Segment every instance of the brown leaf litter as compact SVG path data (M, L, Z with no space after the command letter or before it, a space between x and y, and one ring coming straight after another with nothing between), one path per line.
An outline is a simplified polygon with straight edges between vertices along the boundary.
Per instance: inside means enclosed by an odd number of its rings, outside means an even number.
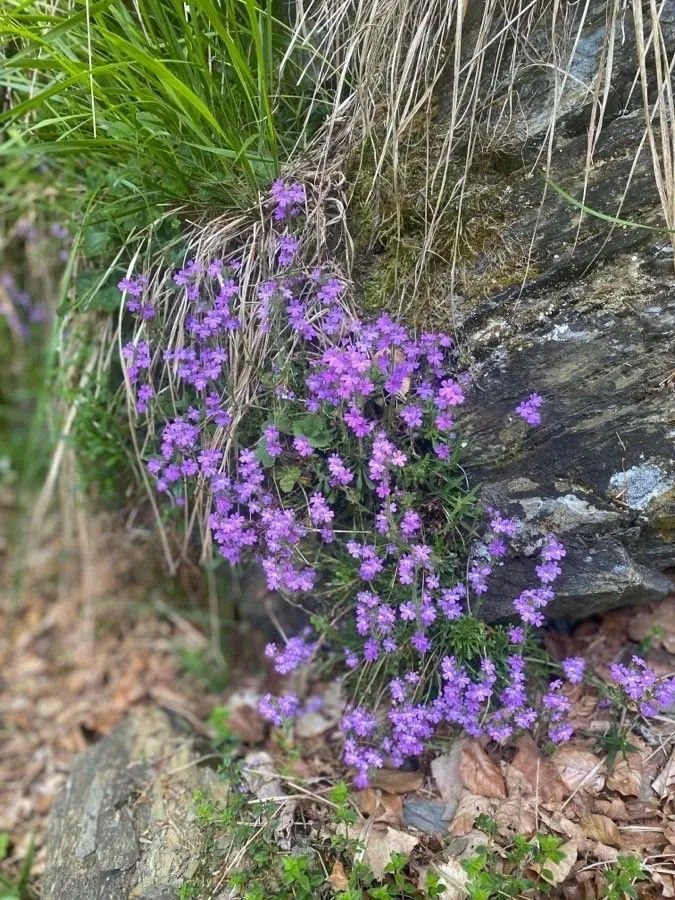
M446 751L435 758L424 758L418 771L383 769L374 772L368 789L351 794L361 818L349 831L362 842L364 861L380 876L394 851L412 855L414 875L421 885L431 869L448 882L447 900L465 896L465 878L461 863L487 839L475 826L479 814L492 815L504 836L545 830L561 837L563 860L546 868L556 895L572 900L603 897L602 870L622 852L643 856L651 880L639 888L645 898L675 897L675 724L665 716L629 739L638 752L618 756L611 772L594 741L609 726L606 714L597 710L597 692L583 684L569 692L577 737L547 757L528 734L507 748L465 738L448 744ZM64 581L58 541L30 563L20 602L7 590L3 598L8 618L0 634L2 745L0 752L0 830L12 834L14 861L25 855L31 832L37 837L39 871L44 862L43 825L53 798L65 780L72 756L109 731L130 708L150 702L171 707L201 728L213 705L223 700L181 677L175 650L179 640L206 650L205 637L174 612L160 617L147 601L148 581L138 577L148 564L130 547L111 540L97 524L99 552L90 563L87 594L74 574ZM291 846L295 814L311 822L306 810L345 773L339 761L340 744L335 725L339 716L339 702L303 716L294 734L298 755L290 766L257 713L257 693L240 690L232 699L229 726L253 751L246 757L257 792L278 794L293 785L278 842ZM554 655L586 655L601 676L626 652L626 636L651 643L661 666L673 665L673 600L654 607L608 613L601 621L582 623L567 636L550 631L546 641ZM426 834L404 824L404 803L441 804L448 824L444 834ZM336 892L346 889L348 874L339 862L327 861L328 879ZM278 776L282 759L292 775Z
M189 630L191 643L207 641L185 621L185 629L157 614L147 603L149 591L156 589L156 573L131 541L116 531L113 540L104 518L92 523L89 544L96 552L85 561L89 575L82 579L78 559L55 528L53 537L24 556L18 575L9 572L10 560L0 557L0 608L3 617L0 640L0 831L8 833L13 844L5 868L18 867L33 839L37 850L32 872L38 877L44 866L44 840L46 816L69 771L72 757L109 732L133 706L156 703L182 714L200 728L217 699L180 676L177 648Z

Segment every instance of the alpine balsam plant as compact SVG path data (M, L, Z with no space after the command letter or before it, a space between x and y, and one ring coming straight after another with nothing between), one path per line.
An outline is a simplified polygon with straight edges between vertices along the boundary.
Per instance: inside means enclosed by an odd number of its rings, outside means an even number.
M489 629L476 617L494 571L506 564L519 524L488 507L479 526L477 506L460 463L459 413L466 399L469 378L458 369L458 352L451 336L439 333L414 334L384 313L370 322L357 319L343 301L348 285L328 267L303 268L294 225L307 203L304 186L279 180L273 185L270 212L277 226L277 250L268 277L256 285L238 283L241 250L231 247L219 259L191 260L172 276L177 290L185 292L185 318L170 325L185 336L179 348L151 347L155 309L145 295L148 279L143 273L120 281L127 308L148 335L123 346L127 378L136 391L136 412L143 418L152 403L153 424L160 420L158 452L146 461L157 490L179 509L198 496L210 497L209 536L230 564L255 559L263 566L269 588L295 598L309 596L323 626L265 648L277 672L286 676L324 651L341 649L346 681L353 698L342 719L345 762L356 770L355 783L366 786L369 770L420 755L443 722L503 743L519 730L542 726L553 743L570 739L570 702L561 679L552 681L539 703L529 694L525 645L542 624L566 550L553 534L542 534L531 586L512 601L519 625ZM243 412L234 408L228 337L250 313L252 297L258 329L274 338L271 363L260 379L256 402ZM263 697L260 712L276 726L302 711L298 696ZM531 428L540 425L543 398L534 392L514 410ZM575 684L583 677L583 661L570 659L562 667L567 680ZM617 682L629 684L629 674L617 671ZM223 433L235 451L224 453ZM166 409L184 410L168 417Z

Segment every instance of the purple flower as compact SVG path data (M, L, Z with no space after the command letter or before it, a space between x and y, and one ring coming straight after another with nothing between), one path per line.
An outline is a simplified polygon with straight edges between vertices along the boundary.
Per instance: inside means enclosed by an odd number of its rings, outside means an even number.
M144 275L139 275L137 276L126 277L119 281L117 286L120 292L125 292L134 297L140 297L149 282L147 277Z
M279 697L275 697L268 692L260 699L258 707L259 711L263 718L271 722L279 728L283 725L284 720L295 717L300 712L300 701L296 694L287 693Z
M145 384L140 386L137 397L137 411L140 415L147 411L149 400L155 395L154 388L149 384Z
M399 411L400 416L409 428L414 428L422 426L423 416L422 408L418 405L412 404L408 404Z
M341 485L342 486L347 486L353 481L354 475L345 465L341 459L337 454L333 454L328 457L328 467L332 477L328 482L333 486Z
M274 216L278 221L297 216L300 212L306 201L306 197L304 185L297 183L288 183L281 179L277 179L272 185L271 191L275 204Z
M310 507L310 519L315 526L326 524L330 524L335 514L328 506L322 493L316 492L311 496L309 501Z
M460 618L463 613L461 601L466 595L466 590L463 584L459 584L451 589L442 591L439 606L447 619L452 620Z
M475 594L480 595L488 591L487 579L492 572L492 567L489 565L474 564L468 572L468 578Z
M488 553L496 558L500 558L506 555L507 549L503 541L495 538L487 544Z
M525 639L525 629L521 626L514 626L508 629L509 641L514 644L520 644L524 643Z
M374 426L373 423L368 421L356 407L351 406L349 410L344 414L343 418L346 423L358 438L362 438L371 432Z
M296 254L299 247L299 243L296 238L290 235L282 235L279 239L278 264L283 268L290 266L293 262Z
M274 426L271 425L266 427L263 431L265 442L265 447L269 456L274 457L281 455L282 449L279 438L280 438L279 430Z
M636 701L641 699L650 692L656 681L656 677L653 671L649 668L644 660L637 656L633 656L632 661L635 665L628 667L620 663L611 664L610 671L612 678L625 692L629 698Z
M512 519L501 516L499 513L494 514L489 523L491 530L498 534L502 534L508 537L514 537L518 530L518 524Z
M461 405L464 401L464 395L460 386L454 381L450 379L446 379L441 382L441 387L438 391L434 402L439 409L444 410L451 406Z
M541 551L541 556L543 561L548 563L558 561L562 559L566 556L566 551L563 544L555 538L555 536L548 534L544 545Z
M364 658L367 662L371 663L376 661L379 655L379 643L374 639L370 639L364 643Z
M441 431L449 431L453 428L455 424L454 420L450 414L446 412L441 412L435 418L435 426Z
M555 724L549 727L548 734L550 740L554 743L559 743L567 741L573 737L574 733L572 726L568 723L563 723L559 724Z
M549 714L550 721L554 723L560 723L565 715L570 711L571 705L568 697L562 691L563 684L561 680L557 679L550 683L548 692L542 698L542 704Z
M374 579L383 569L383 563L377 555L374 547L368 546L363 548L361 557L362 561L359 571L360 576L363 580L370 581Z
M217 278L221 274L224 263L223 259L215 259L208 265L207 270L207 275L211 278Z
M316 647L316 643L306 643L303 638L295 636L289 639L281 651L275 643L269 643L265 649L265 656L273 660L275 671L283 675L289 674L310 659Z
M401 531L406 538L410 538L421 528L422 520L419 514L412 510L407 510L403 516L400 525Z
M307 457L313 455L313 449L311 445L307 440L307 439L301 436L296 436L293 441L293 446L297 453L302 457Z
M561 568L554 562L545 562L536 566L536 572L538 577L543 584L549 584L556 580L561 573Z
M562 667L568 681L573 684L582 683L585 666L585 660L581 657L569 657L562 661Z
M340 724L342 730L346 733L353 732L361 737L369 737L373 735L377 727L377 720L374 715L363 708L358 706L353 708L348 708L343 717Z
M344 648L344 652L345 664L347 668L352 669L356 668L359 664L359 659L357 655L353 651L348 648Z
M432 645L430 640L424 632L417 631L411 639L412 646L421 654L425 654L431 649Z
M536 427L540 424L541 420L540 408L543 403L543 398L536 393L532 393L526 401L522 401L516 408L516 413L528 423L531 427Z
M417 616L417 611L415 605L412 601L407 601L400 604L399 609L400 618L404 621L414 621Z

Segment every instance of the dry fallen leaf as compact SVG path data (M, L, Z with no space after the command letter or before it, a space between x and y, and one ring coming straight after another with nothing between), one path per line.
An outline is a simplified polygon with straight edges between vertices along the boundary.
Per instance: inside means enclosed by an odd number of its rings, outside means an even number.
M385 821L391 823L400 823L403 813L403 803L401 795L389 794L377 789L369 788L364 790L356 792L353 796L362 814L378 821Z
M319 736L329 729L333 723L319 712L308 712L299 717L295 724L295 733L297 737L305 739Z
M662 887L662 897L670 899L675 897L675 876L668 873L656 872L652 872L651 876L654 882Z
M468 875L458 859L451 858L446 862L435 863L431 869L441 880L446 889L439 895L441 900L463 900L467 895L466 885L468 881ZM417 884L424 891L427 887L427 880L429 869L424 869Z
M518 752L511 765L516 769L521 772L536 794L546 803L553 803L562 801L568 792L565 784L551 760L541 756L533 739L530 735L526 734L517 742Z
M493 818L499 827L500 833L509 832L513 834L522 834L528 837L534 834L536 827L536 815L534 798L513 798L505 801L499 805L493 814Z
M262 743L265 736L265 723L257 709L257 707L247 703L243 703L233 708L231 708L227 723L229 728L245 743L254 744Z
M675 605L671 597L661 602L654 610L642 610L635 614L628 626L628 635L631 639L638 643L646 639L650 640L655 647L661 646L670 653L675 653Z
M628 756L617 758L612 772L608 775L606 785L611 790L615 790L625 796L639 797L642 777L643 761L642 753L632 753Z
M539 809L539 818L548 828L561 834L571 840L574 840L580 850L586 841L585 836L579 825L567 818L559 809L548 815L543 809Z
M272 758L265 750L247 754L242 769L242 776L250 791L262 801L283 794L283 789Z
M384 769L375 769L369 776L369 783L371 787L380 789L388 793L401 794L412 792L419 789L422 786L424 778L422 774L418 772L408 772L400 770L382 768Z
M617 824L605 815L597 814L590 814L581 819L580 825L586 837L592 840L616 847L620 847L621 843L620 838L620 834Z
M616 848L599 842L591 844L590 840L586 846L586 852L595 857L598 861L612 863L616 860L619 854L619 850Z
M607 816L615 821L630 821L633 817L629 811L624 801L617 797L613 797L609 799L603 799L599 798L595 800L593 807L595 812Z
M466 834L471 831L478 815L483 814L491 814L494 809L494 802L487 798L471 794L466 794L460 800L454 817L448 828L449 833L454 836L460 836Z
M459 767L460 776L465 787L474 794L484 797L494 797L503 799L507 797L504 779L498 767L475 741L469 741L462 749Z
M387 826L374 826L364 831L356 836L364 845L363 860L371 869L376 879L381 880L384 876L384 871L394 853L400 853L408 856L417 844L419 840L406 832L399 831ZM351 833L354 829L350 829L350 836L354 836Z
M577 791L581 788L589 793L596 794L601 791L605 783L604 764L596 755L589 751L570 745L566 745L557 750L552 759L564 783L571 792Z
M349 890L349 883L343 864L338 860L336 860L333 866L329 879L333 890L337 892L343 892Z
M675 792L675 747L668 761L658 776L652 783L652 787L659 797L664 799Z
M573 840L569 840L558 849L564 855L559 863L555 863L548 861L543 865L538 865L532 867L545 881L554 886L560 885L566 879L577 859L578 853L576 842Z
M653 853L664 846L662 829L659 828L655 830L649 829L643 830L639 825L632 831L630 826L625 826L621 831L621 851L631 850L638 852L642 852L648 850Z

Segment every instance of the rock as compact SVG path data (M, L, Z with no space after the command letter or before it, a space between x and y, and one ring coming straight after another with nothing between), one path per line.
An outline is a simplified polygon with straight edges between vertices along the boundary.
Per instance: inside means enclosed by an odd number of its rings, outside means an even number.
M467 408L467 431L474 438L473 476L485 486L485 496L522 522L519 560L504 567L492 595L502 599L487 601L483 611L491 617L510 615L513 596L533 584L537 534L548 529L561 537L568 551L550 615L564 618L597 613L622 604L659 600L673 589L664 572L675 564L675 471L669 421L675 411L672 391L662 383L672 368L671 325L675 320L675 289L672 278L648 274L648 266L622 256L595 276L552 291L536 292L511 315L511 336L475 364L474 377L481 390L479 403ZM516 404L534 390L545 397L541 427L531 430L513 414ZM551 333L565 325L571 333L584 333L584 339L550 340Z
M403 822L410 827L429 834L447 834L449 823L453 817L446 815L446 804L427 801L403 800Z
M505 268L488 247L474 257L460 261L465 289L448 303L476 388L464 423L472 441L471 475L484 489L484 495L523 523L517 563L505 566L481 612L491 619L511 615L513 597L532 585L538 532L549 529L559 535L569 549L548 616L573 619L623 605L662 599L674 589L666 573L675 566L675 464L673 454L675 407L672 337L675 330L675 285L668 237L640 228L618 227L581 211L534 174L551 116L554 81L544 48L540 66L534 59L498 97L511 96L514 113L497 142L498 152L513 153L512 165L503 173L493 209L513 270L529 273L497 291L492 287ZM620 15L614 23L616 41L608 105L591 161L587 158L592 86L609 25L605 0L593 0L570 10L569 47L571 73L557 101L549 178L589 208L633 222L662 226L663 217L649 152L639 152L644 131L644 111L634 89L636 50L632 14ZM542 426L533 431L513 413L517 404L535 390L545 398ZM662 20L663 37L669 53L675 52L675 7ZM546 38L536 30L535 47Z
M187 727L163 711L155 708L135 711L108 735L74 760L71 774L50 815L42 897L60 900L175 900L180 885L195 873L204 836L196 820L193 799L195 791L207 791L211 797L226 801L226 787L211 770L198 767L193 736Z
M534 587L538 533L551 529L569 548L549 617L578 618L624 604L659 600L673 589L666 572L675 566L675 405L672 336L675 331L675 286L670 235L648 229L664 227L664 215L655 182L651 154L644 139L645 113L636 83L636 37L630 4L612 19L605 0L567 5L564 17L545 7L528 37L527 62L496 39L485 59L479 97L470 114L479 138L472 167L465 167L468 142L457 125L446 177L462 197L462 209L450 196L436 237L413 231L425 178L404 185L407 167L401 162L399 201L412 222L403 247L432 244L396 284L379 302L388 309L403 309L421 331L443 328L456 334L461 359L475 387L458 421L468 439L465 467L484 497L524 523L516 561L501 570L480 612L492 620L513 615L512 601L523 588ZM358 299L372 299L381 260L396 258L397 239L379 231L377 254L361 253L355 272ZM450 63L436 86L436 113L427 129L438 148L450 132L455 67ZM462 41L463 65L473 58L486 4L469 2ZM545 398L542 426L533 431L514 413L517 404L535 390ZM675 5L660 20L668 58L675 52ZM594 105L607 81L602 127L589 134ZM442 229L456 230L464 242L459 248L443 243ZM611 28L614 36L611 79L603 74ZM407 168L424 168L425 161L413 158ZM425 144L421 135L411 135L410 146ZM650 55L646 77L655 79ZM556 53L550 52L553 27ZM625 224L606 220L618 215Z

